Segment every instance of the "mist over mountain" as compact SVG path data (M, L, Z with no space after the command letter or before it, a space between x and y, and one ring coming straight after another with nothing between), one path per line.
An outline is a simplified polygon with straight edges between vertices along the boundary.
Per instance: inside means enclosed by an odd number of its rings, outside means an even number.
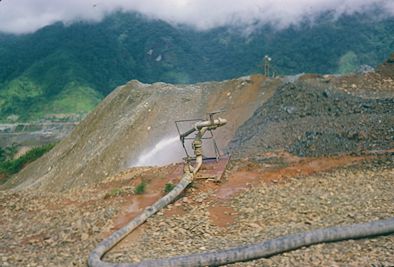
M70 0L66 1L60 0L5 0L0 3L0 32L16 33L18 34L31 33L43 27L58 22L69 24L79 21L101 22L107 15L117 11L126 12L136 12L142 14L148 18L162 20L174 25L186 25L195 29L204 30L227 26L235 26L243 28L249 31L258 28L263 25L269 24L278 29L286 28L291 25L295 25L305 20L312 22L319 18L322 14L331 13L336 18L343 15L366 14L376 11L375 17L386 17L394 15L394 4L392 0L295 0L288 1L264 0L170 0L163 1L157 0L114 0L110 1L102 0Z
M0 121L7 121L10 115L15 115L21 120L42 118L45 114L72 113L84 113L90 111L99 101L116 87L134 78L144 82L193 83L203 81L229 79L262 71L262 59L267 53L272 59L276 72L283 75L305 72L328 73L344 73L354 71L361 65L367 64L374 67L383 61L394 49L394 17L386 16L380 17L378 11L371 11L368 16L364 13L354 13L334 19L335 13L326 12L312 23L308 20L279 30L269 24L261 25L247 33L244 28L229 26L218 27L203 31L185 25L177 26L158 19L148 19L139 13L116 12L97 23L82 21L66 25L60 22L45 27L31 34L15 35L0 33Z

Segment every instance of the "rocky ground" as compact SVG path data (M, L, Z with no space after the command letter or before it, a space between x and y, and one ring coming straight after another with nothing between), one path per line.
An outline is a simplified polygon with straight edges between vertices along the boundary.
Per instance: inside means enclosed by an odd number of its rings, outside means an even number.
M317 156L332 155L344 153L351 153L360 154L367 150L394 148L394 104L393 91L391 91L391 98L366 99L358 96L350 95L340 90L331 84L324 81L314 79L286 84L279 88L269 100L256 110L252 117L239 128L230 145L230 150L234 156L248 156L265 151L284 149L300 156Z
M5 190L0 192L0 266L85 266L90 251L104 238L121 227L165 194L164 189L168 183L176 184L182 172L182 166L178 164L157 168L131 168L119 173L120 164L124 168L130 160L127 153L140 154L146 144L154 145L173 124L174 114L180 118L200 116L221 106L227 109L224 115L230 122L219 135L222 148L235 135L228 149L234 154L220 183L202 179L196 180L179 199L157 214L121 242L104 257L111 262L140 261L147 258L157 258L218 249L253 243L293 233L331 226L365 222L394 216L394 55L375 72L366 74L337 77L333 76L307 75L290 84L280 78L272 79L256 76L218 83L204 83L183 88L164 84L145 85L134 81L120 88L106 99L75 131L44 157L28 166L3 189L20 184L20 191ZM234 264L230 266L394 266L394 234L380 237L317 245L258 260ZM136 194L136 189L143 183L146 188L142 194Z
M229 150L236 156L244 157L272 150L283 149L300 156L322 156L348 153L361 154L369 150L394 148L394 52L390 58L373 72L340 76L309 74L303 75L294 81L280 86L272 97L258 108L254 113L237 131L229 146Z
M151 219L112 250L105 258L114 262L137 261L147 258L155 258L218 249L256 242L292 233L328 226L357 223L394 216L394 155L390 152L383 155L373 155L361 157L347 156L320 159L312 158L300 158L284 153L261 154L258 160L232 160L223 180L219 185L209 181L199 180L177 201ZM87 255L102 238L123 225L145 207L163 195L164 183L176 182L172 175L179 172L180 165L158 168L142 168L132 169L110 178L92 187L86 187L66 193L56 194L29 192L0 192L1 227L0 236L0 266L86 266ZM239 263L231 266L392 266L394 262L394 236L389 236L318 245L251 262ZM143 179L147 184L147 191L141 195L135 195L133 190Z

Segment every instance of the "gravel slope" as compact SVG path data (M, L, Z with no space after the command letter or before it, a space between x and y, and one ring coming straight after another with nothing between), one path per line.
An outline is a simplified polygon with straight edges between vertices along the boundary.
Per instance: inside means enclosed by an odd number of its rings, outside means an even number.
M320 80L310 80L287 84L278 89L272 98L258 108L253 115L237 131L235 136L229 146L233 155L244 157L262 152L283 149L300 156L315 156L334 155L344 153L362 153L366 150L377 149L387 149L394 148L394 98L376 99L366 99L345 93L337 89L330 84Z
M107 256L107 260L121 262L174 255L229 247L256 242L289 234L323 227L361 222L394 216L394 157L369 163L340 169L307 177L298 177L272 185L264 184L245 191L226 204L236 216L234 221L228 227L220 227L212 223L208 211L209 207L217 205L217 200L204 201L201 205L195 205L198 201L198 195L189 203L182 203L183 208L189 212L185 214L168 218L163 214L156 216L148 222L143 235L139 236L138 242L121 245ZM319 245L252 262L234 264L234 266L363 266L379 265L390 266L394 264L394 235L378 238ZM207 195L216 193L212 191Z
M218 188L201 180L188 190L186 194L170 207L156 215L134 234L121 243L105 257L111 261L122 262L161 257L228 247L251 243L292 233L328 226L357 223L394 216L394 155L389 155L375 160L308 176L290 177L284 180L279 178L272 183L262 182L245 188L239 193L227 198L218 198ZM157 169L134 169L110 178L97 185L59 194L26 192L22 193L0 192L0 209L2 216L0 220L0 266L86 266L87 255L102 238L114 230L116 218L136 201L133 195L133 188L141 177L155 177L162 180L161 185L167 181L163 177L176 167L171 166ZM251 262L235 264L234 266L356 266L390 266L394 264L394 235L377 238L319 245ZM234 161L226 176L236 173L245 165L251 165L249 161ZM215 219L218 210L221 217ZM147 192L146 197L151 197L152 193ZM158 194L162 194L161 186Z

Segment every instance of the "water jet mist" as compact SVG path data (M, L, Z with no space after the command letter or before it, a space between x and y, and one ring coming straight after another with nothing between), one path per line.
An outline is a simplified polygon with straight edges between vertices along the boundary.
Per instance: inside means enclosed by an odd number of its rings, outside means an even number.
M144 151L138 156L137 160L131 163L129 167L144 166L161 166L176 162L181 162L184 155L181 144L180 144L178 135L171 137L166 137L162 139L156 144L152 147Z

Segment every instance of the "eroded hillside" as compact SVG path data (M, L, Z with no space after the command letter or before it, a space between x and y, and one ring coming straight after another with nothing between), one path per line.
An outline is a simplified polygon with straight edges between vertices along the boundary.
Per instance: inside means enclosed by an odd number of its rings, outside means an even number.
M180 145L176 138L178 134L174 122L175 120L201 118L205 118L207 112L218 110L225 110L219 115L230 119L228 125L224 128L217 131L217 140L220 147L225 147L232 138L239 126L243 124L260 105L270 98L277 87L284 82L279 79L268 80L259 75L221 82L214 82L191 85L175 85L160 83L150 85L134 81L118 88L111 94L65 139L49 153L39 160L28 166L16 177L6 184L7 187L28 188L36 188L48 191L59 191L97 182L131 166L137 162L142 153L146 153L159 142L163 140L173 140L166 156L174 161L180 161L183 155L177 152L173 156L170 151L176 151Z
M182 164L172 164L162 167L130 167L135 165L156 162L161 148L169 163L179 160L177 135L174 120L203 117L207 112L225 108L220 115L229 120L229 124L215 131L219 145L233 155L221 180L216 182L196 178L190 187L172 203L152 217L118 244L103 258L107 261L120 263L221 249L253 243L289 234L331 226L352 224L393 217L394 182L394 84L391 74L394 66L389 59L377 72L346 76L305 75L290 83L288 78L267 79L261 76L246 77L234 80L189 85L145 84L133 81L119 88L104 100L72 133L45 156L27 167L7 183L5 187L17 189L0 191L0 210L4 216L0 221L0 265L5 266L86 266L88 253L104 238L114 231L124 226L165 194L165 185L177 183L182 172ZM394 235L316 245L253 261L235 264L232 266L393 266ZM143 183L146 191L138 193L136 189Z
M257 156L262 153L278 150L283 150L301 156L312 156L350 154L362 154L372 150L385 150L394 148L394 95L393 65L389 58L376 72L346 76L305 75L291 83L285 78L268 79L258 75L220 82L209 82L190 85L174 85L162 83L148 84L132 81L118 88L111 94L65 139L43 158L25 168L22 172L7 183L6 187L26 188L30 187L53 191L67 190L74 187L95 183L122 170L135 166L159 165L182 161L183 154L174 121L185 119L205 118L207 112L223 110L220 115L228 119L229 124L217 131L216 136L219 146L237 157Z

